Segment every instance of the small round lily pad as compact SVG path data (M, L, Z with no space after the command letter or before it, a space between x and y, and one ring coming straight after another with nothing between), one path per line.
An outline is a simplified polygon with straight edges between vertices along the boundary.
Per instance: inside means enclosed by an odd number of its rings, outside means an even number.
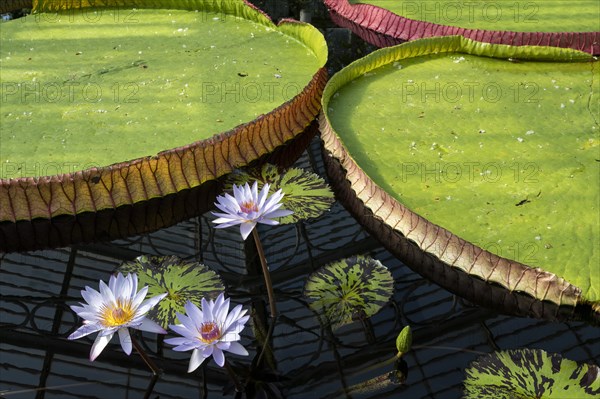
M238 185L258 181L259 189L266 183L270 183L270 195L281 188L284 195L282 200L283 208L293 211L294 213L279 220L280 224L291 224L306 219L319 217L329 209L335 200L334 195L327 183L318 175L299 168L289 168L281 173L277 166L270 164L266 164L260 168L245 170L239 170L231 174L225 186L230 187L234 184Z
M564 359L559 353L549 353L540 349L523 349L500 351L479 357L466 371L466 378L464 382L464 399L502 399L517 398L521 399L558 398L597 398L600 394L600 374L597 366Z
M389 300L393 293L394 281L390 272L380 261L365 256L354 256L349 258L334 262L326 265L310 275L307 280L305 287L304 295L310 302L309 306L316 312L324 314L334 330L344 325L351 323L361 317L370 317L379 311Z
M214 299L224 291L224 286L218 274L203 264L196 262L184 260L176 256L168 256L160 257L143 255L130 262L126 262L119 266L117 271L124 273L137 273L140 288L146 285L148 286L148 298L167 292L167 296L148 312L148 316L165 328L170 324L175 324L177 318L176 313L185 313L184 306L187 301L200 305L202 298Z

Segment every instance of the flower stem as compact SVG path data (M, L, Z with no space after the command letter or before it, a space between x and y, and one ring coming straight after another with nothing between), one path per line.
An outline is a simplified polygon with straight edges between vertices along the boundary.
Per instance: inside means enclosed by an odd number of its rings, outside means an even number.
M269 301L270 315L271 322L261 351L258 360L257 364L260 364L270 343L278 315L273 287L270 276L270 272L268 267L266 258L264 252L257 229L253 228L253 236L261 264Z
M387 359L376 363L368 367L362 369L357 373L355 374L364 374L391 364L400 359L403 354L399 353L397 353L397 354Z
M258 232L255 227L253 230L253 236L261 264L269 301L271 319L275 319L277 315L277 311L274 293L266 258L264 252L259 236Z
M256 364L260 365L264 355L265 355L268 346L269 346L277 319L277 316L273 317L271 317L271 322L266 336L265 337L264 344L261 351L257 361Z
M235 372L229 363L225 360L224 366L228 373L232 379L235 387L236 392L243 392L244 390L242 386L239 381Z
M148 399L153 391L153 389L162 371L154 362L148 355L139 343L134 337L133 335L130 335L130 338L135 349L139 354L142 358L146 364L152 371L153 375L145 393L144 399Z

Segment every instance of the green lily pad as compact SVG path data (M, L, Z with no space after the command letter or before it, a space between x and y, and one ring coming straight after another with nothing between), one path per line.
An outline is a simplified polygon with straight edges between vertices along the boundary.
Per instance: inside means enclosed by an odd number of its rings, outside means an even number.
M340 261L334 262L324 266L310 275L305 285L304 294L310 302L309 306L316 312L322 313L334 329L353 322L361 317L370 317L379 311L389 300L393 293L394 281L389 270L377 260L367 257L355 256Z
M597 104L600 64L587 54L571 50L545 47L514 47L475 42L459 37L424 39L377 51L342 70L329 81L323 99L322 138L331 157L324 157L333 173L343 173L330 179L335 183L347 178L351 187L339 183L340 196L360 221L374 231L382 243L416 269L455 292L517 314L531 312L506 299L506 295L493 296L460 283L457 277L450 278L450 269L457 269L481 281L499 284L511 292L526 293L537 300L570 306L588 302L597 312L600 301L600 211L599 159L600 124L590 104ZM430 260L434 259L449 272L432 272Z
M585 364L562 358L560 354L546 352L539 349L517 349L515 350L501 351L480 357L466 370L466 378L464 382L464 399L544 399L561 398L578 399L599 397L600 393L600 369L595 365Z
M139 287L148 286L148 297L155 296L166 292L168 295L161 300L157 305L149 311L148 316L165 328L170 324L176 324L177 318L176 313L185 313L184 305L188 300L200 307L202 298L215 299L225 288L218 274L201 263L183 260L175 256L156 257L143 255L130 262L126 262L119 266L117 270L122 273L137 273Z
M108 0L100 2L63 1L37 1L32 15L2 24L0 47L2 82L2 111L0 127L0 222L12 223L92 212L132 205L199 187L278 149L304 132L318 114L320 96L326 80L326 44L320 32L309 24L288 20L276 25L263 13L244 0L210 0L176 1Z
M281 189L284 196L282 200L282 208L293 211L294 213L279 220L280 224L290 224L311 218L316 218L328 211L335 200L333 193L328 185L320 176L299 168L289 168L281 173L276 165L266 164L259 168L248 170L239 170L231 174L226 183L226 188L231 188L233 184L241 185L258 181L259 191L265 183L270 184L269 194Z
M33 15L3 25L2 45L3 103L3 156L0 160L3 164L17 165L33 160L43 165L72 163L73 171L96 166L103 166L158 153L163 150L186 145L248 122L290 100L306 86L319 66L318 60L306 46L255 16L254 20L224 12L152 9L100 9ZM2 177L31 177L55 174L50 168L10 172L5 165ZM71 30L77 30L77 40L68 40ZM98 37L105 39L98 45ZM22 69L24 61L29 67Z
M325 0L325 4L329 7L333 21L339 25L349 28L369 42L381 47L388 46L420 38L459 35L475 40L491 43L517 45L542 45L571 48L595 54L600 54L600 34L597 17L600 13L600 3L595 0L557 0L538 2L525 0L469 1L443 0L433 2L429 0Z

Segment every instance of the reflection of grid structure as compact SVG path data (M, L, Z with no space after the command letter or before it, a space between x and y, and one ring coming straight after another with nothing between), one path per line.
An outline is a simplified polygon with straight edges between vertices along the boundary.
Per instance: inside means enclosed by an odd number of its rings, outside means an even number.
M282 380L280 386L286 398L343 397L343 388L390 371L389 366L361 375L359 370L394 355L395 337L403 325L410 324L414 332L414 348L405 358L409 368L406 386L392 388L372 397L460 398L464 370L479 352L488 353L494 350L523 347L544 349L577 361L591 361L600 357L600 340L595 329L582 323L554 323L499 315L464 302L414 273L382 248L361 229L337 202L324 217L290 226L260 227L260 232L270 265L281 317L274 331L274 360ZM174 255L203 262L221 274L235 303L242 303L248 308L258 298L264 298L262 277L247 271L245 247L236 228L215 230L211 225L212 216L208 214L155 233L108 244L89 245L68 249L1 255L0 262L0 392L25 391L14 398L68 398L141 397L150 379L150 372L136 353L129 357L123 354L116 338L94 363L87 360L93 336L75 342L64 339L80 323L67 305L81 301L79 292L86 284L96 288L100 279L107 281L110 273L122 262L143 254ZM301 296L306 275L326 263L359 253L371 255L391 269L396 285L394 301L370 319L373 336L358 322L343 327L333 333L320 323ZM204 377L202 372L186 374L189 353L176 353L164 344L162 356L154 355L165 372L155 387L155 394L163 398L199 397L205 388L209 397L221 397L224 386L232 392L227 375L211 361ZM297 165L323 174L319 143L316 139ZM251 351L251 357L229 356L235 365L248 366L257 350L250 327L245 329L242 343ZM148 338L144 343L153 354L158 344Z

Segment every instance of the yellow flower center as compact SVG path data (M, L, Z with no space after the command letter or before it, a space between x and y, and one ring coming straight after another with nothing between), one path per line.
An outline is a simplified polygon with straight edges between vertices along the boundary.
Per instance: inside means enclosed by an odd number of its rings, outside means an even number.
M241 202L240 207L241 211L246 212L244 213L256 212L258 211L258 207L256 203L252 201L247 201L242 203Z
M216 323L211 321L212 322L206 322L201 325L200 330L200 339L205 343L211 343L220 338L221 334L220 330Z
M116 327L125 324L133 319L135 313L135 309L132 309L132 304L130 300L123 301L122 299L117 299L116 306L103 306L101 310L101 314L102 324L106 327Z

